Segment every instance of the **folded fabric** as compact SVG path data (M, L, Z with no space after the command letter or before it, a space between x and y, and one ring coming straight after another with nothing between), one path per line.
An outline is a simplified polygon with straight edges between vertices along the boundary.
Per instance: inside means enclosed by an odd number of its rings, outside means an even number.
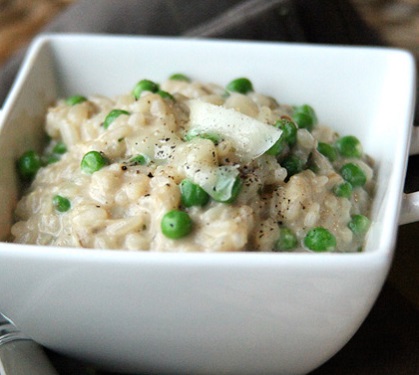
M44 28L41 32L82 33L100 33L142 35L155 35L228 38L235 39L317 43L352 44L374 45L381 44L379 37L366 27L348 1L342 0L244 0L213 1L203 0L152 0L79 0ZM0 70L0 104L4 101L20 66L25 50L22 50L10 59Z

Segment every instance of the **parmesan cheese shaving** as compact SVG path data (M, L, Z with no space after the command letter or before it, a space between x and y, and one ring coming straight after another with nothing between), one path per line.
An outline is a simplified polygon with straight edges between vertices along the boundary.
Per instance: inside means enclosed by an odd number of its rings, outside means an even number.
M246 162L255 159L261 155L274 145L283 132L271 125L263 123L253 118L243 114L233 109L229 109L198 100L189 100L190 116L190 128L202 132L209 132L216 133L229 140L235 148L238 155Z

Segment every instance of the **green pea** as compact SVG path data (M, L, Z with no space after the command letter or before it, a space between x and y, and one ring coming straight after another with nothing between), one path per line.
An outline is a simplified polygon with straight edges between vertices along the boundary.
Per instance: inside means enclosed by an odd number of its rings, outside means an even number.
M53 153L56 154L63 154L67 152L67 147L64 142L60 141L56 143L52 150Z
M354 163L347 163L340 169L340 173L344 180L348 182L353 186L351 187L358 187L362 186L366 183L367 179L367 178L364 172L359 165L358 165Z
M65 144L61 141L57 141L53 146L51 150L51 152L46 153L41 156L41 161L42 165L47 165L52 164L59 161L62 155L67 152L67 148Z
M204 206L208 203L210 198L209 194L198 185L187 179L183 179L179 186L181 193L181 201L183 206L185 207L200 206Z
M159 88L158 84L152 81L147 79L143 79L137 83L133 90L133 95L135 99L139 99L141 95L142 92L147 91L155 93L159 90Z
M280 165L286 169L288 173L288 177L290 177L302 171L304 167L305 163L296 155L292 154L281 161Z
M283 132L281 138L282 136L284 140L289 146L293 146L297 141L297 127L294 122L288 119L282 119L278 121L277 121L275 125L276 126L280 128Z
M53 204L56 210L60 212L64 212L68 211L71 207L71 204L68 198L64 197L60 195L55 195L53 198Z
M87 99L87 98L81 95L73 95L75 96L68 97L65 101L65 103L70 106L71 106L82 103L88 100Z
M32 180L36 175L38 171L42 166L42 162L40 157L34 150L29 150L22 154L19 158L17 162L17 166L18 172L21 178L28 181Z
M193 223L190 217L186 212L179 210L174 209L166 213L163 217L161 223L161 230L164 235L169 238L174 239L178 239L186 236L191 233L193 227Z
M220 94L222 98L227 99L231 95L229 91L228 92L226 88L225 91L224 89L222 93L220 93Z
M322 252L331 251L335 250L336 246L336 239L334 235L330 231L325 228L321 227L316 227L310 230L309 230L304 239L304 245L309 249L316 252Z
M128 160L132 163L136 165L147 165L151 162L150 161L149 157L143 154L139 154Z
M191 129L184 137L185 141L190 141L193 139L198 137L203 139L207 139L211 141L216 145L218 145L222 140L222 139L218 134L211 132L199 132L199 131L195 129Z
M266 154L276 156L280 154L286 148L286 144L283 139L281 134L279 139L265 152Z
M91 174L99 170L108 164L108 160L106 158L103 154L103 153L96 151L90 151L83 156L81 163L81 167L82 171L88 174Z
M296 143L297 139L297 128L295 124L291 121L287 119L281 119L276 122L274 126L282 130L282 133L280 137L277 141L271 148L266 151L266 154L273 155L275 156L280 154L286 147L287 145L291 147Z
M352 232L357 235L361 235L361 236L366 234L370 226L370 219L363 215L360 214L352 216L351 220L348 225Z
M234 181L230 194L228 198L224 199L218 197L218 192L222 191L222 190L224 183L223 181L218 181L216 188L216 193L212 195L212 197L215 201L223 203L230 204L234 202L237 198L241 191L242 185L242 181L239 176L237 176ZM228 185L229 184L226 180L226 184Z
M242 94L246 94L249 92L253 91L253 86L250 80L246 78L242 77L244 78L238 78L229 82L227 86L226 87L228 91L241 93Z
M281 228L280 231L280 236L276 243L275 244L274 250L279 251L287 251L295 249L297 247L298 243L297 237L295 235L289 228Z
M310 105L304 104L305 105L298 106L294 108L294 111L292 115L292 119L297 123L299 128L304 128L310 131L311 131L318 121L317 116L314 110Z
M173 94L172 96L169 92L162 90L158 90L157 93L159 95L164 99L172 100L173 101L175 100L173 96Z
M323 155L331 162L337 161L338 155L336 148L334 146L327 143L321 142L319 142L317 148L318 151Z
M124 115L130 115L130 113L128 111L120 109L114 109L109 112L104 121L103 124L104 129L106 129L110 126L112 122L116 120L119 116Z
M306 168L312 171L316 174L320 173L321 168L319 166L317 162L313 158L309 158L307 165L306 163Z
M336 147L339 152L343 157L354 158L359 158L361 157L363 153L363 149L360 141L354 136L348 135L350 136L346 136L339 138L336 142Z
M353 189L351 184L348 182L344 182L340 184L335 186L333 190L334 194L338 197L344 198L348 198L349 199L351 197Z
M53 155L47 155L44 159L43 157L43 162L46 164L52 164L57 162L61 159L55 154L51 154Z
M169 78L171 80L183 81L187 82L191 82L191 79L187 76L181 73L174 73L176 74L172 74Z

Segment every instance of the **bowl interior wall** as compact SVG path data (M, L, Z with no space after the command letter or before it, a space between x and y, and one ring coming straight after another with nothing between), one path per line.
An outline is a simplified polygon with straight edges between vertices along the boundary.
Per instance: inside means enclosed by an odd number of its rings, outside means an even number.
M0 189L5 197L0 203L1 239L7 239L14 205L19 194L19 186L14 167L17 156L29 148L40 149L43 139L40 130L46 110L56 97L78 94L88 95L99 94L111 96L129 92L138 80L146 78L161 82L174 72L183 72L195 79L224 85L234 78L246 75L252 80L256 91L271 95L280 102L299 105L307 102L316 109L321 122L336 129L340 134L352 134L360 138L366 151L376 160L379 170L377 194L373 212L375 227L370 236L367 247L368 252L377 247L377 243L384 244L381 238L384 231L394 235L396 216L393 195L400 194L404 175L404 161L408 139L408 109L410 76L405 71L413 68L407 54L374 49L310 46L264 43L236 43L229 41L205 41L180 39L97 37L72 36L45 38L32 48L21 75L17 81L5 108L7 119L0 136L0 156L4 159Z

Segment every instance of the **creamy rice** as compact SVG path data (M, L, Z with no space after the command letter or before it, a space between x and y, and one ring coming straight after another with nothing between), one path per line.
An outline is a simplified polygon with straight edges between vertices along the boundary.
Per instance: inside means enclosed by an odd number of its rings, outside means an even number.
M51 154L57 143L64 143L68 151L58 156L58 161L42 166L15 209L16 221L11 231L15 242L20 243L77 247L178 252L194 251L211 252L240 251L278 251L278 239L285 230L292 232L298 243L291 251L310 251L304 243L308 231L316 227L325 228L336 240L336 244L331 251L344 252L359 251L365 240L365 234L356 234L349 225L355 214L368 217L374 188L374 173L371 160L363 153L358 157L347 157L340 155L332 162L318 150L319 142L334 145L340 136L331 128L317 123L313 129L298 128L296 142L277 155L266 153L247 159L238 152L234 140L219 134L216 141L200 136L187 138L191 128L190 113L191 99L230 109L272 127L280 118L288 120L293 116L294 107L278 103L274 98L252 91L246 93L228 92L221 86L193 81L188 82L170 79L160 84L160 88L173 96L163 96L158 92L145 91L137 99L130 93L112 98L93 96L78 104L70 105L61 99L47 111L45 129L51 140L44 153L44 157ZM242 187L233 202L223 203L212 198L203 206L184 207L179 183L186 179L199 183L203 171L219 170L224 167L236 173ZM171 209L186 212L192 221L192 232L180 238L169 238L162 233L161 224L163 218ZM359 166L365 174L367 183L354 187L349 197L337 196L334 189L344 182L340 168L349 162ZM97 151L106 158L107 165L91 174L82 170L81 161L88 151ZM283 161L291 155L297 156L303 167L291 176ZM58 211L53 199L57 194L69 200L71 207L65 212ZM106 129L103 122L112 109L125 110L128 114L119 115ZM133 157L140 154L148 159L146 165L133 161Z

